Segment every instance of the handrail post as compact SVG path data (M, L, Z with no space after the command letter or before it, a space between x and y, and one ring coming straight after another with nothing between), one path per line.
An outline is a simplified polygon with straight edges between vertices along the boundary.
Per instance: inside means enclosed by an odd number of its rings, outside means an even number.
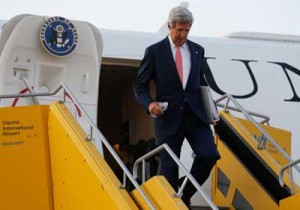
M291 189L290 189L292 196L294 193L294 185L293 172L292 167L290 167L290 177Z
M91 137L87 137L86 140L88 141L92 141L93 137L93 128L90 124L90 135L89 136Z
M181 186L180 187L180 188L177 194L174 195L177 197L181 197L184 189L187 183L188 179L188 177L185 177L185 178Z
M300 163L300 159L298 159L296 160L291 162L282 167L279 174L279 182L282 187L284 186L283 175L284 175L284 171L289 168L290 168L290 174L291 184L293 184L293 176L292 167L296 167L296 165ZM294 188L291 188L291 194L294 193Z
M123 170L123 181L121 186L119 187L123 189L126 187L127 184L126 183L127 176L126 178L126 174Z
M146 170L145 168L146 166L145 165L146 163L144 159L142 162L142 181L144 184L145 180L145 174Z
M67 92L66 89L64 89L63 94L63 99L62 103L65 103L66 101L66 96Z
M229 97L226 102L224 107L224 111L227 112L227 110L229 102Z

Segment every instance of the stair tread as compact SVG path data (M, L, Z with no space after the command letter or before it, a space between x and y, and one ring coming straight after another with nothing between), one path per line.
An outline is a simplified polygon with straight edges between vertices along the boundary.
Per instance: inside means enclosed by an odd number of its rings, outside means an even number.
M210 210L212 209L208 206L191 206L191 210ZM231 207L223 206L218 206L219 210L229 210L230 208Z

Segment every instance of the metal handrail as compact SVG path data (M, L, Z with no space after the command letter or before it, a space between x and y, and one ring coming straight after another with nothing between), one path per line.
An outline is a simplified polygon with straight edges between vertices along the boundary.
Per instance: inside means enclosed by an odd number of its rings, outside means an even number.
M49 92L39 92L39 93L37 92L25 94L14 94L0 95L0 99L11 98L21 98L32 97L49 96L56 95L63 87L63 85L60 85L57 89L52 92L48 93Z
M133 169L133 177L136 179L138 176L138 167L141 162L142 164L142 182L146 181L145 180L145 160L153 156L158 153L162 150L166 150L171 157L176 163L186 176L186 177L183 182L183 183L178 191L179 192L174 195L177 197L181 197L184 188L188 180L192 181L191 182L197 190L203 197L208 203L213 210L218 210L218 208L212 201L209 197L201 188L201 187L195 179L188 171L183 165L179 159L167 144L162 144L156 148L139 158L135 161Z
M287 169L293 169L291 168L300 163L300 159L298 159L296 160L291 162L282 167L279 174L279 182L282 187L284 187L284 183L283 179L284 171Z
M73 103L77 105L88 122L91 127L96 133L100 138L101 141L106 147L110 153L119 165L123 171L127 176L137 190L143 198L149 207L153 210L155 209L153 204L152 203L143 191L140 186L134 178L133 176L127 168L126 166L112 147L104 136L91 119L78 101L74 96L68 87L64 83L57 88L57 89L50 93L44 93L46 92L40 93L20 94L16 94L0 95L0 99L5 98L20 98L43 96L49 96L57 94L61 89L63 89L65 93L67 92ZM63 104L66 100L66 94L63 95L63 101L61 101ZM124 185L119 186L124 188Z
M223 100L227 98L226 104L225 105L221 105L223 106L225 111L230 108L229 107L228 105L230 100L237 108L236 108L233 110L238 109L236 110L242 113L243 113L246 118L247 119L261 132L263 136L265 136L268 141L287 159L289 163L292 163L293 161L289 155L285 152L269 134L263 129L261 125L254 120L251 115L252 115L264 118L265 120L270 118L256 113L255 113L247 111L238 103L234 97L228 94L226 94L220 98L216 100L216 103L218 103ZM292 169L290 173L291 189L291 194L295 193L294 192L294 183ZM295 164L295 168L300 174L300 168L296 165ZM261 142L258 142L258 148L263 149L264 149L264 147L260 147Z
M270 125L269 120L270 122L270 117L265 115L263 115L259 113L248 111L247 112L251 115L257 117L263 118L263 120L258 123L262 124L267 123L265 124ZM242 111L232 106L227 105L226 109L227 109L235 111L240 112ZM226 105L221 104L216 102L216 105L219 107L225 108Z
M228 105L228 103L224 105L225 104L218 103L223 100L229 96L230 96L235 100L231 95L226 94L219 98L220 99L215 100L216 105L219 107L220 107L224 108L225 112L227 109L233 110L239 112L243 113L242 112L241 109L233 107ZM263 118L263 121L259 122L262 124L267 123L265 124L269 125L270 117L265 115L263 115L259 113L249 111L245 111L249 114L253 116Z

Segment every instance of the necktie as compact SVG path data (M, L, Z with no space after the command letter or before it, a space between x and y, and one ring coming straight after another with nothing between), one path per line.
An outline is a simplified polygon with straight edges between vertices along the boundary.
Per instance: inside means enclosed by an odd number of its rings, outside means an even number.
M183 67L182 60L182 56L181 52L180 47L176 47L175 61L177 69L177 71L179 75L181 82L183 82Z

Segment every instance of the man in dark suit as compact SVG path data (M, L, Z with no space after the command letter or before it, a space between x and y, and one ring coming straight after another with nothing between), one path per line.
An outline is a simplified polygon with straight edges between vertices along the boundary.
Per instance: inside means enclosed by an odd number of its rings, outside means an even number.
M220 156L214 143L212 132L204 111L203 104L200 94L200 85L207 85L203 73L209 68L204 56L204 49L199 45L187 39L193 20L192 13L187 9L183 7L176 7L170 11L168 22L169 34L166 38L159 42L154 44L147 48L136 78L134 85L134 91L136 99L147 112L154 118L155 136L159 144L167 143L177 156L180 157L181 147L184 140L186 138L196 156L192 166L191 173L201 186L208 177L212 168ZM177 191L178 185L178 166L165 151L161 153L161 174L165 176L173 188ZM183 192L182 200L189 206L190 199L196 190L189 182ZM152 98L149 91L149 81L154 80L155 95L155 99ZM164 110L161 102L167 102L168 107Z

